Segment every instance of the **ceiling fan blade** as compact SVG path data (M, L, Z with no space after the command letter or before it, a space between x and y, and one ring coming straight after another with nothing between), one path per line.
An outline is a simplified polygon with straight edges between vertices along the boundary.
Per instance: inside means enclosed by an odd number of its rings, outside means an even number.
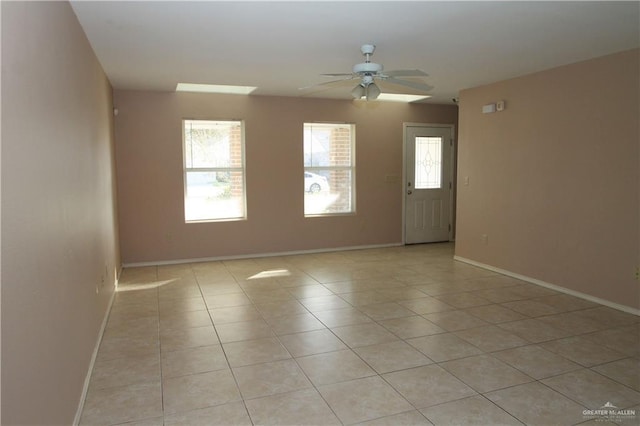
M352 77L348 78L335 80L314 84L307 86L299 88L299 90L304 90L318 87L334 85L350 80L352 80Z
M426 77L429 75L428 74L421 70L417 69L414 69L410 70L396 70L383 72L384 75L391 77Z
M420 91L427 92L432 90L434 87L427 84L410 81L402 80L391 77L383 78L384 81L388 83L400 85L412 88Z
M355 74L351 73L325 73L319 75L324 76L337 77L344 76L352 76Z

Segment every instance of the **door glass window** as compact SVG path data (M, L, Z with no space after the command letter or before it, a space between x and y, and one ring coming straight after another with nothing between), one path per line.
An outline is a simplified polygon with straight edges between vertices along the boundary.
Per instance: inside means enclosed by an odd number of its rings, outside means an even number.
M443 137L415 137L415 173L414 184L415 189L440 189L442 186L442 149Z

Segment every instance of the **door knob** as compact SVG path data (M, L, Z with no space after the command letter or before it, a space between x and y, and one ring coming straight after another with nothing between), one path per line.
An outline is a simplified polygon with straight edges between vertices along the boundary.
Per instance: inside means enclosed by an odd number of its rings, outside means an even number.
M412 190L408 190L407 193L409 195L413 194L412 193Z

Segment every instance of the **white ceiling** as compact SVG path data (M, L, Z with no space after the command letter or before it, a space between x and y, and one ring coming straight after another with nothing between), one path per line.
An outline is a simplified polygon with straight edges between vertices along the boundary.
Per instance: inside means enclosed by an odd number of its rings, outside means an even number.
M331 80L320 73L351 72L352 65L363 61L359 46L368 42L378 46L372 60L385 66L385 70L420 68L431 75L425 81L435 87L428 102L449 103L461 90L640 46L640 2L486 2L378 1L306 2L239 1L171 2L71 1L72 6L114 89L173 90L178 82L257 86L256 95L299 96L349 99L353 81L328 89L299 91L300 87ZM383 91L409 93L402 87L381 84Z

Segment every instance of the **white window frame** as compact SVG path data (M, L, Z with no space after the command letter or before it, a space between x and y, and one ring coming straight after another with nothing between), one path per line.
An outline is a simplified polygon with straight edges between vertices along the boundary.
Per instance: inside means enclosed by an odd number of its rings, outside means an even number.
M306 213L306 190L305 188L304 217L318 217L335 216L354 215L356 212L356 126L354 123L334 122L303 122L303 166L304 172L308 172L315 173L321 171L342 170L346 170L350 171L351 180L350 185L350 211L318 213ZM307 156L304 148L304 136L307 126L313 126L330 128L333 127L350 127L350 166L308 166L304 165L304 158Z
M206 119L182 119L182 137L183 161L184 205L185 223L220 222L247 220L247 204L246 181L245 137L245 131L244 120ZM189 172L241 172L242 176L242 215L236 216L232 215L224 217L214 217L198 219L187 219L187 203L188 187L187 176ZM187 167L187 153L186 126L190 122L231 123L240 125L241 133L241 167Z

